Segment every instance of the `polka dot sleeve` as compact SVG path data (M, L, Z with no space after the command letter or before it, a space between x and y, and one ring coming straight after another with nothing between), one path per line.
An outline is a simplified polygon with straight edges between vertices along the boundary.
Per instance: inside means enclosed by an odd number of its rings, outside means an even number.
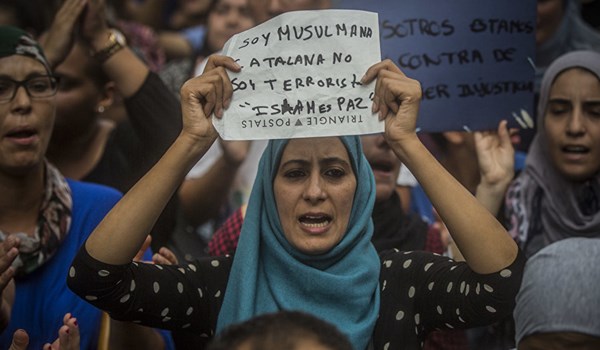
M173 266L134 262L124 265L108 265L92 258L83 246L70 268L67 282L72 291L95 306L106 311L114 319L133 322L152 327L175 330L180 329L189 329L208 338L213 335L231 265L231 258L225 257L200 260L190 264Z
M417 349L429 332L435 329L445 329L468 328L491 324L511 314L520 285L525 262L525 256L520 252L512 264L496 273L482 275L474 272L463 262L457 262L446 257L424 252L409 252L389 251L381 254L382 264L380 285L381 291L381 305L380 318L376 327L374 338L383 349L387 343L390 349L394 348L394 340L412 343Z

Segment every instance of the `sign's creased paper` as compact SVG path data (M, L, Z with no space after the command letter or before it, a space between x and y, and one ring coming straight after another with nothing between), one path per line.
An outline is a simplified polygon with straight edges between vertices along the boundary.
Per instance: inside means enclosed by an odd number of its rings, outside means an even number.
M234 91L231 103L221 119L213 117L213 124L224 140L244 140L328 136L353 135L382 132L384 125L371 113L372 97L375 83L364 86L359 82L369 67L381 60L380 51L378 14L371 12L352 10L322 10L318 11L298 11L286 13L231 38L224 47L223 54L234 58L242 68L241 73L228 72Z

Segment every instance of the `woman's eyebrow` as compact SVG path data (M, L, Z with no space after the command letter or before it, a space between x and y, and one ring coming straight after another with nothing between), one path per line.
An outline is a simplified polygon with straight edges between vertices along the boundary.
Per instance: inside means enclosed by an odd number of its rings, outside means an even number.
M564 98L553 98L548 101L548 104L571 104L571 100Z
M592 100L587 100L582 103L586 106L593 107L600 105L600 99L590 99Z
M346 160L342 158L333 156L334 157L328 157L319 159L319 163L323 165L338 164L342 164L346 166L350 166L349 162ZM300 158L294 158L296 159L291 159L281 163L280 168L287 167L285 166L292 165L303 165L301 166L309 165L311 162L308 160Z
M350 165L348 161L342 158L338 157L328 157L320 160L319 163L327 165L332 164L341 164L345 166L350 167Z
M307 165L311 163L307 160L303 159L291 159L281 163L279 167L282 168L291 165Z
M33 78L45 76L49 76L47 72L38 72L34 71L27 74L25 80L27 80ZM5 79L16 80L13 76L6 74L0 74L0 79Z

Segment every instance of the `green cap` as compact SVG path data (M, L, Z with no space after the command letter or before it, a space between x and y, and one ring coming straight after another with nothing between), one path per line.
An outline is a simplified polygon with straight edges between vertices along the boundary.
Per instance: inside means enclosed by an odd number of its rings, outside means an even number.
M11 26L0 26L0 58L15 55L21 55L30 57L37 60L43 64L49 74L51 73L50 66L39 43L33 39L29 33L19 28Z

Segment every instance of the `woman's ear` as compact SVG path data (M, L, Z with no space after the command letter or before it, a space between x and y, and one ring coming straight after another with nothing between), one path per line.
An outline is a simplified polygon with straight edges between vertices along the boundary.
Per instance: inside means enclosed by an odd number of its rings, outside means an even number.
M110 82L105 83L101 89L100 93L100 97L98 101L97 108L97 112L101 113L111 107L115 101L116 96L116 84L112 81L108 81Z

